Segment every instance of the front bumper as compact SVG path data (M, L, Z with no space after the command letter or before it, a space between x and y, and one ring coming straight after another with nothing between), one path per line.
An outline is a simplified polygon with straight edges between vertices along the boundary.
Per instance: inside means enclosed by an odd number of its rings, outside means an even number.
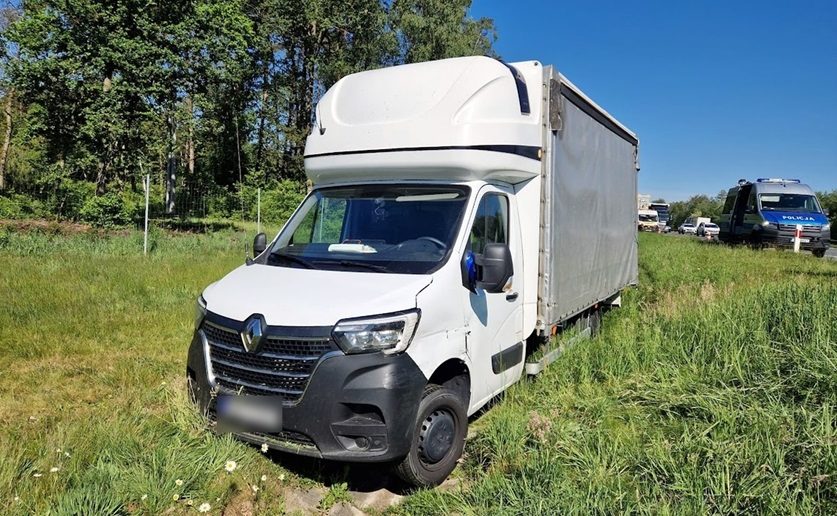
M353 462L381 462L399 459L408 453L412 440L415 420L422 393L427 380L408 354L388 355L381 353L347 355L337 352L323 355L316 364L302 395L296 400L284 402L282 414L283 430L278 434L236 433L237 438L259 445L266 443L270 448L307 456ZM189 350L187 368L190 394L205 415L213 422L215 409L214 395L218 392L232 393L228 387L222 387L211 380L212 370L207 363L208 356L200 331L196 331Z
M761 231L761 243L776 247L787 248L794 248L795 227L782 225L778 229L773 225ZM821 231L819 227L813 228L803 228L801 237L803 240L800 244L800 248L804 250L812 250L827 249L829 246L830 233Z

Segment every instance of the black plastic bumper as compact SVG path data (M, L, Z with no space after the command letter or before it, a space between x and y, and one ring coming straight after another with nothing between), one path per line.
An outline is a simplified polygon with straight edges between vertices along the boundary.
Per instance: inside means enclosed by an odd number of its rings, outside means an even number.
M267 443L270 448L308 456L352 462L379 462L399 459L408 453L412 440L418 406L427 379L409 356L405 354L391 356L380 353L332 356L321 359L311 376L303 396L293 405L283 405L283 431L277 434L239 433L237 437L255 444ZM213 419L214 402L208 378L202 341L196 332L189 350L187 368L191 394L203 412Z
M794 244L793 240L795 235L794 231L778 230L767 230L761 232L761 243L769 246L785 248L793 248ZM829 238L820 232L813 233L805 232L801 236L809 242L800 242L800 248L804 250L810 250L827 249L829 246Z

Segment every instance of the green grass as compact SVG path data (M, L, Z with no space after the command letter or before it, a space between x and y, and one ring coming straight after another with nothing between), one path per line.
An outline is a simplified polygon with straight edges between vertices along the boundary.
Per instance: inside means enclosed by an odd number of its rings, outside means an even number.
M600 336L571 347L536 380L521 382L475 423L476 434L466 445L466 459L456 472L461 488L417 491L394 513L586 513L641 512L666 513L836 513L837 504L837 264L793 253L726 248L675 237L640 235L640 286L623 296L624 307L606 315ZM204 235L155 232L152 253L141 257L142 234L84 235L0 232L0 513L188 513L207 501L215 514L223 508L281 514L286 486L315 486L316 480L294 475L252 447L208 434L186 400L183 378L195 298L201 288L241 263L252 235L230 230ZM321 510L347 499L345 479L335 479ZM238 462L234 473L223 470L229 459Z

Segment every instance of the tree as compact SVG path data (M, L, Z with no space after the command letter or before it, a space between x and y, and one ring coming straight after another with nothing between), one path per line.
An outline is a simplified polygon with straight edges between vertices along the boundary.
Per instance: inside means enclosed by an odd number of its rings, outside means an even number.
M471 55L493 55L492 46L496 38L496 30L492 20L487 18L473 19L466 16L472 0L393 0L390 12L391 23L399 43L399 52L398 61L407 63Z
M94 184L97 195L137 188L140 162L165 183L165 211L175 213L178 188L234 192L249 175L259 182L283 179L303 180L303 145L314 119L316 103L325 90L346 74L387 65L463 55L493 54L491 47L496 36L492 20L468 18L469 0L196 0L170 3L153 0L33 0L23 3L19 18L0 28L6 53L0 64L1 101L15 106L20 115L15 127L25 128L27 144L38 148L28 159L39 184ZM0 186L4 178L7 143L19 141L9 134L11 111L6 108L6 144L0 147ZM8 59L10 48L17 58Z
M13 118L12 113L16 90L11 78L5 73L0 76L0 88L2 88L4 121L3 138L0 148L0 191L5 190L7 163L12 136ZM0 9L0 60L2 64L1 70L5 72L17 58L17 48L6 37L9 27L20 18L20 7L12 4L8 4Z
M672 227L676 227L683 223L687 218L694 217L708 217L712 219L716 219L720 216L724 200L727 192L723 192L723 196L717 194L713 199L705 195L695 195L684 201L678 201L671 203L671 213Z

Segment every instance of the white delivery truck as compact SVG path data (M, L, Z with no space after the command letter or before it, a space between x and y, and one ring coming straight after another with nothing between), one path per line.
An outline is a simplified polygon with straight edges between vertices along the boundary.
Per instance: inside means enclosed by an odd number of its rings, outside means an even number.
M604 307L619 303L621 289L637 281L636 204L638 138L554 69L531 60L510 65L485 57L467 57L393 67L349 75L338 82L321 98L305 151L305 168L314 188L271 243L259 234L254 244L254 258L206 288L199 298L194 337L188 355L187 376L193 398L216 426L252 443L307 456L345 461L390 462L401 477L416 485L437 485L452 471L463 449L469 417L523 376L527 342L542 342L574 318L594 316Z

